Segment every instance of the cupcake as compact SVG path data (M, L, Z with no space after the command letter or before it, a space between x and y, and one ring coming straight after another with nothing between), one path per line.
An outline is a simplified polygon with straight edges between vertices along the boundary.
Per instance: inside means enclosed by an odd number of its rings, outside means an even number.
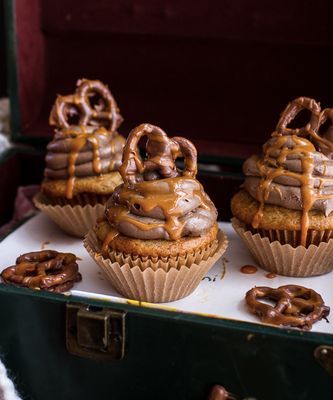
M117 105L108 88L99 81L79 80L74 95L58 96L50 114L50 124L55 126L55 134L52 140L47 146L46 165L40 191L35 198L35 205L57 223L65 232L82 238L94 224L103 214L105 204L115 188L122 182L118 169L121 164L122 150L126 140L116 132L122 121Z
M216 208L195 177L197 172L197 153L193 144L185 138L175 137L170 139L160 128L147 124L142 124L131 132L124 147L123 162L119 170L124 182L114 192L106 204L104 220L98 222L94 229L89 232L85 240L85 246L92 257L105 272L115 289L125 297L141 301L156 302L168 302L187 296L196 288L205 274L223 253L227 245L226 236L218 229ZM138 151L138 142L143 136L147 136L146 147L146 158L142 160ZM177 168L175 160L180 157L184 157L184 170Z
M319 133L319 129L328 119L332 123L333 109L321 110L319 103L312 99L301 97L291 102L282 113L276 128L271 137L263 146L263 153L259 156L253 155L243 163L243 171L246 177L242 190L232 198L231 207L234 218L232 222L235 229L245 242L253 255L264 269L278 274L290 276L308 276L324 274L332 270L333 242L333 134L332 124L328 126L327 131ZM297 129L288 126L301 110L308 110L311 116L309 122L303 127Z

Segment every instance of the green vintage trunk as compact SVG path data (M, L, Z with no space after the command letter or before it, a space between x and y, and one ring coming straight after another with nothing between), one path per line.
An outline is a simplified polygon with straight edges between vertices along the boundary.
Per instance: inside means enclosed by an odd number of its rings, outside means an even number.
M245 1L235 5L211 1L198 10L196 5L186 1L166 5L155 3L109 2L49 1L5 0L8 65L8 84L12 110L12 136L18 147L6 153L0 163L1 223L7 222L12 211L17 186L41 182L45 144L52 133L47 124L48 113L56 92L65 93L81 75L96 77L109 83L109 74L124 115L127 108L129 115L123 133L151 115L164 127L187 136L196 143L200 155L200 179L218 207L220 219L230 219L229 200L242 180L240 167L242 158L259 148L274 125L277 113L288 100L305 92L302 83L306 77L310 95L318 95L322 100L333 99L327 83L332 61L328 54L331 44L327 34L331 33L330 24L322 22L312 28L318 35L312 36L309 25L303 21L312 13L307 9L304 19L298 9L302 3L291 6L287 14L282 12L282 5L271 11L264 1L255 1L250 10ZM162 399L205 400L213 384L222 384L240 399L250 397L258 400L333 399L333 379L328 370L333 371L333 337L329 335L276 328L230 320L155 309L143 305L121 304L59 295L0 285L1 310L0 355L23 398L37 400L74 399ZM74 304L90 311L90 317L113 310L124 321L123 332L112 338L112 347L116 356L113 360L99 360L89 352L86 356L73 355L67 349L65 342L79 334L66 320L66 309ZM118 65L111 69L86 61L94 56L94 42L111 43L119 58L113 60L114 53L108 49L102 55L102 62ZM303 55L299 79L286 67L289 59L298 66L294 53ZM187 60L192 55L195 74L185 86ZM143 75L146 87L141 87L138 79L131 81L130 74L137 67ZM182 128L182 115L188 116L191 106L193 115L188 131ZM271 47L285 61L280 66L269 56ZM146 72L152 62L161 69L162 77L154 75L154 69ZM255 115L259 103L264 111L261 125ZM321 2L317 16L327 15L323 10L330 2ZM179 114L177 102L175 93L182 99L183 111ZM255 17L258 22L251 27L243 22ZM171 72L163 65L168 58L172 61ZM81 44L84 40L87 51L80 58ZM245 103L251 112L238 108ZM190 100L197 95L200 106ZM272 79L263 71L274 71ZM151 57L145 59L145 45ZM324 360L326 368L319 364L318 358ZM286 27L280 26L281 14ZM136 57L131 68L131 54ZM155 102L161 105L158 110L153 107ZM315 60L306 56L310 51ZM53 57L59 47L59 57ZM200 58L199 49L206 56ZM215 13L221 18L216 23ZM247 70L252 62L252 73ZM157 92L160 85L164 93Z

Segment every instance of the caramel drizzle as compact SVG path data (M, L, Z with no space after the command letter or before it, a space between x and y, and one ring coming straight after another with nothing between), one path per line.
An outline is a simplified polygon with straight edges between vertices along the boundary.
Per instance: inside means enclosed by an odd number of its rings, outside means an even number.
M180 238L187 222L184 218L184 202L188 201L187 196L191 195L191 199L198 199L198 206L204 209L211 210L214 206L204 191L200 183L194 179L197 171L197 153L193 144L185 138L179 137L169 138L161 128L148 124L142 124L132 130L127 139L123 154L123 162L119 170L124 182L122 186L111 199L111 203L107 206L106 215L111 225L117 229L122 223L131 225L142 231L150 231L160 228L164 229L170 240L176 240ZM146 149L146 158L142 161L138 149L138 143L143 136L147 136ZM183 156L185 160L185 168L181 172L176 165L176 160L179 156ZM156 216L149 218L149 213Z
M176 177L174 178L169 178L156 181L145 181L130 187L123 187L119 195L119 203L107 208L106 213L108 219L116 229L121 222L128 222L134 225L139 229L143 231L148 231L157 228L164 228L167 232L171 240L176 240L180 238L186 221L182 221L180 217L183 216L183 209L179 203L186 196L186 192L181 189L187 179L195 184L193 188L193 198L198 197L200 200L200 207L210 210L212 206L198 181L182 177ZM130 210L135 208L136 204L146 213L148 213L157 207L161 209L165 219L160 222L144 222L134 217Z
M105 237L102 245L102 249L101 252L104 257L107 257L108 253L109 244L113 241L115 237L119 235L119 233L116 229L112 228L110 230Z
M102 134L108 137L109 133L103 128L99 128L94 131L89 133L86 126L81 126L79 132L75 130L69 129L62 131L63 136L71 138L71 150L69 154L68 161L68 176L66 188L66 199L73 199L73 194L75 179L75 171L76 161L78 156L80 152L87 142L90 142L92 146L93 158L92 163L94 172L97 174L101 173L102 166L99 152L100 144L98 139L98 135ZM110 165L111 167L111 160Z
M160 175L161 178L173 178L180 175L175 162L178 157L184 156L185 162L185 168L182 172L183 175L195 178L197 171L197 153L193 144L187 139L180 137L169 138L161 128L148 124L141 124L130 132L123 153L123 162L119 170L124 182L131 185L143 179L141 175L145 172L154 172ZM144 162L138 152L138 142L143 136L147 136L146 149L146 158Z
M271 185L274 179L280 176L288 176L297 179L300 183L301 194L303 206L301 221L301 245L305 246L309 225L309 212L316 201L320 199L325 199L332 196L321 194L321 189L324 184L325 177L321 182L317 191L314 190L314 180L313 176L314 162L314 153L316 150L313 144L306 138L297 136L297 134L283 135L275 132L271 135L276 138L274 143L264 147L264 158L257 161L257 167L262 177L257 190L257 198L260 204L258 209L252 220L252 224L254 228L258 228L263 216L264 205L267 200L272 189ZM289 156L294 154L300 155L302 168L303 172L299 173L286 170L283 165ZM316 142L332 150L333 150L333 144L329 141L321 137L308 125L306 128L308 135ZM287 142L291 139L294 144L293 148L287 148ZM280 153L277 160L271 157L276 151Z

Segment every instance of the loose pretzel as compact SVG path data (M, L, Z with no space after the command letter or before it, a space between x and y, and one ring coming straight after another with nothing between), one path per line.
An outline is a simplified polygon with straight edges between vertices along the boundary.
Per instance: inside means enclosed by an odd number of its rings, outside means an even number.
M78 271L78 266L75 255L70 253L62 253L52 250L44 250L42 251L32 252L24 254L18 257L16 261L16 265L8 267L2 271L1 275L3 282L36 289L37 288L56 292L60 292L68 290L73 286L74 282L81 280L81 276Z
M308 134L308 130L310 129L316 132L318 128L319 124L320 110L320 105L315 100L305 97L301 97L294 100L288 104L286 108L282 113L278 123L276 127L276 131L278 134L287 135L295 134L306 135ZM309 122L306 126L299 128L288 128L289 123L294 119L299 112L304 109L308 109L311 113L311 117Z
M329 307L325 305L323 299L318 293L311 289L296 285L286 285L275 289L268 287L255 287L248 291L245 298L247 305L252 312L258 315L261 321L276 325L281 325L301 328L305 330L310 330L313 323L322 319L328 316L330 311ZM276 302L275 306L263 303L259 299L272 300Z
M169 138L161 128L148 124L142 124L131 131L124 148L123 157L123 163L119 170L125 183L133 184L144 179L148 180L159 178L172 178L181 174L187 176L194 178L197 172L197 153L193 144L187 139L180 137ZM143 162L139 154L138 143L143 136L147 136L146 148L147 158ZM185 169L181 172L177 169L175 161L179 157L185 157Z
M78 119L76 125L87 126L104 127L112 132L116 130L122 122L122 118L114 98L106 85L99 81L91 81L83 79L77 82L77 87L74 94L65 96L58 96L50 114L49 123L59 129L67 128L71 125L70 120L73 116ZM97 97L96 105L91 104L91 99Z
M232 394L226 390L223 386L217 384L213 386L209 394L209 396L207 400L236 400L236 399L233 394Z

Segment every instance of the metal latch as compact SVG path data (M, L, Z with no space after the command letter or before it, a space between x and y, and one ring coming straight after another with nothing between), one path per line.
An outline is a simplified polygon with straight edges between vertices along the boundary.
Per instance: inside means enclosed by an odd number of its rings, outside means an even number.
M126 313L119 311L79 304L74 304L68 303L66 306L66 342L67 350L71 353L78 356L100 360L119 360L124 357L125 349L125 317Z
M332 376L333 376L333 347L331 346L321 345L316 348L314 352L314 355L316 359L323 368Z

